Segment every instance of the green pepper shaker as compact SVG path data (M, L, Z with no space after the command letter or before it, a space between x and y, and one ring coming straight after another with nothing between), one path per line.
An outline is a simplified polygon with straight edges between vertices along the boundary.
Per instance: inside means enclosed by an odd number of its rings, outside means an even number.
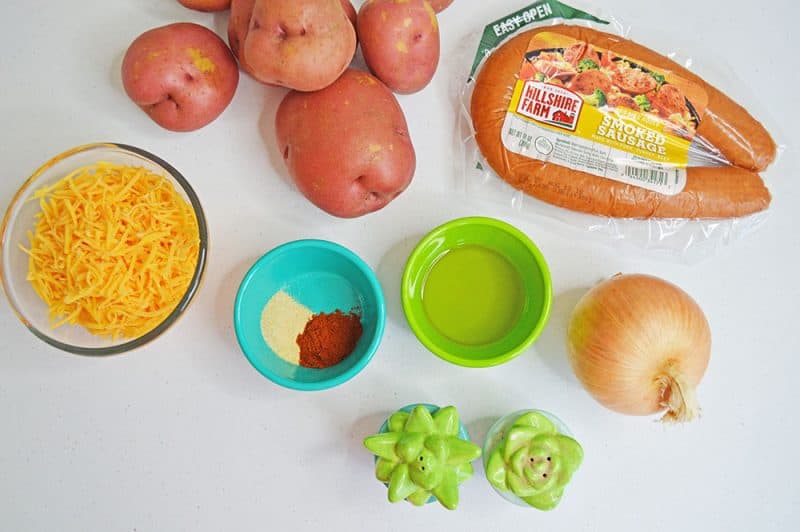
M458 486L473 475L471 462L481 456L481 448L470 441L465 427L460 423L457 410L451 406L442 408L432 405L410 405L392 414L381 428L378 434L366 438L363 445L376 456L375 468L376 478L388 486L388 500L393 503L406 499L417 507L437 500L446 508L452 510L457 507L459 500Z
M552 510L559 504L566 486L583 460L583 450L579 443L573 439L565 425L553 415L540 410L526 410L512 413L498 420L487 433L483 451L483 460L487 478L495 490L509 501L522 506L529 506L542 510Z

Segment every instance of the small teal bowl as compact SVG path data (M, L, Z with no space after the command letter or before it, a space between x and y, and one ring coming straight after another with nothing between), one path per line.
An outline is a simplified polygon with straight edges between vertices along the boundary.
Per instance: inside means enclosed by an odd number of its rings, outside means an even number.
M369 363L381 341L385 325L385 302L381 287L375 275L366 263L351 251L337 244L321 240L299 240L284 244L270 251L259 259L246 274L237 293L234 309L234 326L238 342L247 359L261 374L277 384L292 389L304 391L318 391L338 386L355 376ZM329 313L338 309L348 313L352 309L360 309L363 333L353 352L339 364L325 369L304 368L285 361L272 351L262 336L261 319L263 308L272 296L281 289L315 313Z

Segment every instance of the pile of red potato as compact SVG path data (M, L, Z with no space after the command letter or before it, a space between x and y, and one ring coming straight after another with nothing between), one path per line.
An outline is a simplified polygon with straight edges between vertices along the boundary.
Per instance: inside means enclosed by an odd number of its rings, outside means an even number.
M300 191L313 203L331 215L354 218L382 208L409 186L417 161L403 112L393 93L407 94L419 91L429 84L439 63L440 43L437 13L451 4L453 0L366 0L357 12L349 0L178 0L186 7L203 11L229 11L228 45L210 29L193 23L177 23L149 30L134 40L124 56L121 75L127 95L159 125L173 131L193 131L214 121L231 102L239 82L239 68L263 84L291 88L277 110L275 125L279 148L289 171ZM359 43L371 74L350 67Z

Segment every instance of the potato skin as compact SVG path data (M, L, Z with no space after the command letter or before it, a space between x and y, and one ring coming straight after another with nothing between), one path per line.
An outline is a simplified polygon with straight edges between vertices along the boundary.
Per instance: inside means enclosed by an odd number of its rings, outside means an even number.
M416 159L403 112L393 94L377 79L365 72L349 69L335 82L321 91L306 93L291 91L282 101L277 111L275 124L278 146L291 175L300 191L316 206L332 215L345 218L357 217L383 208L410 185L415 169Z
M352 3L348 0L341 0L342 6L347 16L354 28L356 27L357 13Z
M223 11L230 8L231 0L178 0L180 4L188 8L200 11L209 12Z
M441 12L452 4L454 0L428 0L431 5L435 11L437 13Z
M321 89L334 82L347 67L352 59L356 48L356 35L340 0L232 0L228 32L230 45L244 70L257 80L270 85L278 85L301 91L313 91Z
M246 60L241 52L242 44L248 32L252 12L255 4L255 0L232 0L228 29L228 40L230 48L238 60L241 67L245 72L252 72L252 67L247 64Z
M434 10L426 0L370 0L363 4L358 14L357 24L359 38L365 60L371 71L391 89L397 93L408 94L419 91L430 82L438 66L440 51L440 39L437 19Z
M238 84L239 74L235 59L222 39L209 29L193 23L175 23L150 30L137 37L129 47L124 57L121 70L123 85L128 96L160 126L173 131L191 131L204 126L218 117L228 105L232 99Z

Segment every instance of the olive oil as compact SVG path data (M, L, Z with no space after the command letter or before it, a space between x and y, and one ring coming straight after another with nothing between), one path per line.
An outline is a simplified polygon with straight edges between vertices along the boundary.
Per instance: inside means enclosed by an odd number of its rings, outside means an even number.
M430 321L443 335L456 342L467 345L485 345L501 339L511 331L520 317L525 305L524 287L522 277L513 265L499 253L482 246L468 245L453 249L439 258L428 272L422 294L423 307Z

